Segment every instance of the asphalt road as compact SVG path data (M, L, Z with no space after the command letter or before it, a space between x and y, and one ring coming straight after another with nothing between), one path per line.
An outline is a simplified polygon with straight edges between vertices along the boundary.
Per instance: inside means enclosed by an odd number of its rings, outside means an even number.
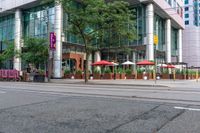
M106 86L84 85L78 85L40 84L12 83L0 82L0 133L200 133L200 108L199 103L200 99L198 90L193 90L189 91L185 89L173 90L169 88L161 88L117 86Z

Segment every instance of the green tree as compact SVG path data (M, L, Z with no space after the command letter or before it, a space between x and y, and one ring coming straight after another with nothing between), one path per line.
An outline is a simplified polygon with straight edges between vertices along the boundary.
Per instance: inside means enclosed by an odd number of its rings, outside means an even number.
M39 68L41 66L45 66L46 63L48 59L48 47L47 42L49 42L45 39L37 38L25 38L24 41L24 46L22 51L23 52L19 54L19 55L25 63L29 64L30 62L35 67Z
M6 45L6 49L1 53L0 54L0 67L2 67L4 61L11 59L13 59L13 58L16 54L17 53L14 49L14 42L12 41L6 41L2 42Z
M68 25L66 29L66 31L75 35L81 39L85 48L86 58L85 73L86 73L88 73L88 62L89 54L93 51L97 49L100 49L107 46L105 45L105 40L108 40L110 44L112 40L115 40L114 38L112 39L112 37L121 37L125 42L125 40L136 39L135 24L134 17L132 12L129 8L129 4L127 2L121 1L106 2L105 0L78 0L80 1L74 0L58 0L57 2L61 4L63 7L64 13L68 14ZM88 80L87 74L85 74L85 84ZM106 37L109 36L109 38Z

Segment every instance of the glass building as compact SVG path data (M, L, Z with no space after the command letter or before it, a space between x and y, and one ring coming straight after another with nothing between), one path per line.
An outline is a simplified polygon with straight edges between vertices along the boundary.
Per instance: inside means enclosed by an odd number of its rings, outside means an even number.
M177 62L182 62L182 29L184 28L184 24L182 16L182 9L181 7L183 4L181 0L160 0L152 4L151 1L141 2L138 0L130 0L130 6L134 11L135 19L136 23L135 27L138 38L133 41L127 41L127 39L116 39L116 44L126 44L131 51L109 49L108 42L105 41L106 48L100 51L94 51L90 58L90 63L103 59L114 61L121 63L127 60L135 62L146 59L149 60L155 60L159 63L164 62L168 63L173 62L173 55L178 58ZM14 8L12 4L6 5L7 2L2 1L1 3L2 7L7 7L6 9L2 9L0 19L0 30L1 52L7 47L3 43L4 40L14 41L17 50L23 47L20 40L24 37L34 37L47 38L50 31L56 33L56 50L54 53L53 69L55 78L61 78L63 68L70 68L71 70L78 69L84 69L84 64L85 56L84 47L80 38L72 33L66 32L69 23L67 20L68 16L63 11L61 5L52 3L45 5L40 5L37 0L31 0L28 2L20 1ZM13 63L6 63L6 68L14 68L18 70L22 70L20 58L14 58ZM154 36L158 36L158 44L154 46ZM94 44L98 45L98 41L94 39ZM167 11L168 8L172 10L171 12ZM7 10L11 10L14 12L8 12ZM106 39L109 41L110 37ZM10 1L12 0L5 0Z
M6 42L8 41L13 42L14 40L14 25L15 27L14 19L14 15L7 15L9 16L4 16L0 18L0 52L3 52L6 48L8 44ZM13 59L8 59L8 60L4 62L1 65L0 63L1 68L6 68L4 69L13 68Z

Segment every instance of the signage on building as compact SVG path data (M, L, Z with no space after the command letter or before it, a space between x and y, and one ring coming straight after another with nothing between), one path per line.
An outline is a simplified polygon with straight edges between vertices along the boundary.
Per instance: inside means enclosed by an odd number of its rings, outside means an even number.
M157 45L158 45L158 36L156 35L154 35L154 44Z
M56 50L56 34L54 32L50 32L50 50Z

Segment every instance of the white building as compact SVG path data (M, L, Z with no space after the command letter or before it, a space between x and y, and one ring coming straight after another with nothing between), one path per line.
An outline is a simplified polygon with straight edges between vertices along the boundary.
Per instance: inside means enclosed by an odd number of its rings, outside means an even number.
M184 9L185 13L184 17L185 23L185 29L183 33L183 61L189 64L187 66L200 67L200 30L200 9L200 1L196 0L185 0L185 7Z

